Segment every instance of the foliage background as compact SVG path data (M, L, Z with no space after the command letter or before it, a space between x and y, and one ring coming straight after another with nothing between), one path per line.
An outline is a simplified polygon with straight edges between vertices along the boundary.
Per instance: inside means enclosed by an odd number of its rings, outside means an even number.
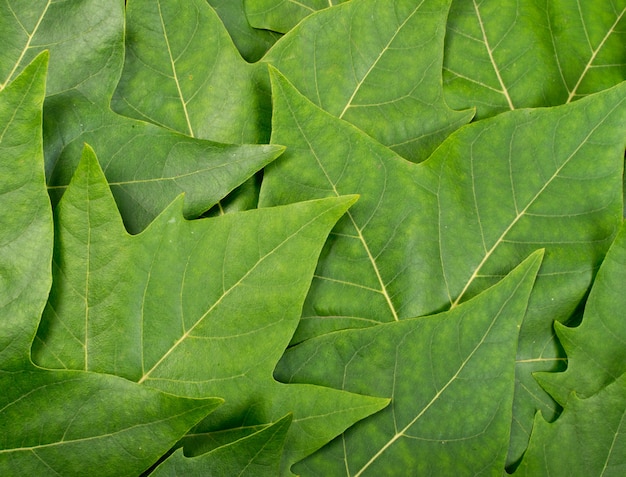
M624 295L623 171L626 115L625 1L357 0L346 1L220 0L83 0L71 1L0 2L0 29L5 47L0 55L0 329L0 474L5 475L81 475L87 468L103 475L479 475L623 475L626 460L623 425L626 409Z

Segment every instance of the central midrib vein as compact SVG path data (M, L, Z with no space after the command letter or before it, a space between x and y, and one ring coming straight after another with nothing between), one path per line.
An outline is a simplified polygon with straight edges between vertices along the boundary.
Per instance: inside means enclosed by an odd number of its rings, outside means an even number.
M619 101L602 120L598 122L579 144L576 148L563 162L546 182L532 198L524 208L516 216L501 234L476 267L457 298L451 304L451 309L459 304L470 286L478 275L482 267L487 261L509 232L525 214L552 182L569 163L570 161L587 142L587 141L604 122L609 117L612 112L620 106L623 101Z
M576 95L577 91L581 84L586 74L591 67L597 56L597 55L604 45L617 26L626 11L625 7L618 16L612 26L611 26L602 40L595 50L592 49L592 54L583 71L580 75L577 82L571 91L567 99L566 104L571 102ZM582 13L581 15L581 22L582 20Z
M499 83L501 87L501 92L504 96L507 102L510 109L513 110L515 109L510 96L502 78L498 67L493 56L493 52L490 46L480 12L476 0L472 0L481 31L486 50L489 56L490 61L493 66L496 75Z
M181 88L177 73L175 61L173 57L165 24L161 9L161 2L160 0L156 3L159 11L159 16L163 31L164 38L166 43L168 54L170 61L172 70L173 78L175 82L178 93L183 110L187 125L190 137L195 137L195 135L191 123L187 107Z
M356 95L367 78L376 66L384 54L389 48L399 33L420 8L425 0L422 0L419 5L417 5L413 11L402 23L396 30L390 39L369 68L361 80L358 81L353 92L339 116L341 120L350 107Z

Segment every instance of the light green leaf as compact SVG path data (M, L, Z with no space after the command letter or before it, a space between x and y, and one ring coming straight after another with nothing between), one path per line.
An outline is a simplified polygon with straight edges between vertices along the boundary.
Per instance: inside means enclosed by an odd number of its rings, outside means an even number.
M476 106L478 119L512 109L563 104L613 86L626 79L626 57L624 53L626 38L626 2L622 0L611 0L603 2L589 2L521 0L496 1L490 0L453 0L449 18L444 63L445 97L453 108L461 109Z
M307 199L358 193L361 199L336 226L323 252L304 310L297 341L346 327L360 327L430 314L453 307L492 285L526 255L540 247L547 251L522 331L518 357L518 388L516 419L521 427L531 421L537 405L549 412L552 402L530 375L532 371L557 369L563 358L553 335L553 321L566 321L582 299L621 222L621 183L626 105L626 83L583 100L555 109L515 111L465 127L450 136L426 163L411 164L347 124L321 111L299 94L285 79L274 73L274 120L272 141L287 145L286 155L267 169L261 193L261 205L277 205ZM526 437L522 431L515 453L523 450Z
M283 33L287 32L303 19L314 12L324 9L346 2L347 0L244 0L245 8L248 20L253 27L261 29L265 29Z
M266 142L269 136L268 123L270 106L264 96L258 94L254 84L255 75L266 74L264 65L251 65L242 59L220 19L205 0L166 1L160 0L130 0L127 7L127 29L126 54L123 72L112 102L113 109L120 113L167 127L193 137L231 143L249 143Z
M4 476L43 475L83 475L86 468L99 468L99 475L136 475L150 466L191 427L215 408L221 401L217 399L184 399L160 393L116 377L71 371L49 371L35 367L30 360L30 348L51 283L50 265L52 254L52 212L45 185L41 131L48 53L42 53L0 92L0 243L0 390L0 474Z
M556 422L549 424L537 413L529 446L515 476L585 477L590 476L617 477L623 476L626 471L626 374L623 375L593 396L583 400L574 394L569 398L562 414Z
M19 76L0 92L0 308L2 331L0 335L0 370L19 369L30 360L30 347L35 329L47 298L51 283L50 265L52 254L52 219L49 199L46 194L41 133L42 111L48 55L43 53Z
M354 201L354 197L334 198L195 221L183 220L181 199L168 208L142 234L131 236L125 232L95 155L86 147L80 166L55 212L57 237L53 288L34 352L38 364L50 367L80 369L115 374L173 394L197 398L216 395L227 400L221 413L212 415L204 431L272 422L292 411L294 415L284 466L311 453L356 421L387 405L387 400L354 395L340 391L310 386L286 386L275 381L271 374L294 332L320 249L331 227Z
M592 396L626 372L626 323L624 319L626 307L626 295L623 290L626 279L626 230L623 226L621 231L608 253L599 271L586 304L582 324L575 328L569 328L557 322L555 325L558 337L568 355L568 369L562 373L542 373L536 376L541 385L563 406L574 390L579 397L586 398Z
M263 58L282 72L306 97L331 114L352 123L370 135L412 161L424 160L446 136L471 119L474 111L456 112L449 109L443 98L441 70L446 19L450 0L395 0L391 9L390 2L382 0L354 0L310 16L287 34Z
M207 477L211 476L220 477L225 476L274 477L279 475L279 467L285 438L292 419L289 414L276 422L234 442L216 448L204 454L193 457L185 457L183 449L179 449L155 469L150 475L157 477L177 476L182 475L189 477Z
M180 134L114 114L108 106L123 64L124 2L117 0L78 0L74 2L18 2L13 0L0 5L0 23L11 46L0 53L0 84L4 84L23 68L26 61L45 48L49 48L51 57L48 93L44 110L44 142L47 178L55 202L67 185L78 162L84 143L89 143L97 150L129 230L136 232L141 230L180 193L186 192L185 212L189 218L199 215L281 153L281 148L262 146L229 146L191 139Z
M279 377L288 382L314 382L359 392L366 390L393 398L389 408L357 424L341 437L294 469L303 475L400 476L410 471L411 475L501 475L506 457L514 389L515 353L519 330L536 274L541 262L542 252L536 252L501 282L472 300L448 312L435 316L404 320L360 330L340 331L307 341L287 351L277 371Z
M208 0L208 2L219 16L227 29L234 43L245 60L249 62L254 62L259 60L280 37L281 35L276 32L254 28L249 23L245 13L244 6L245 0Z

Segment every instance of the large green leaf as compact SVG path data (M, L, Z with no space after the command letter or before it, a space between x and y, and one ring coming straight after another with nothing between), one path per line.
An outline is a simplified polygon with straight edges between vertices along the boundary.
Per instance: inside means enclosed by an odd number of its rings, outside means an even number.
M28 67L0 92L0 230L2 246L0 250L0 390L0 474L4 476L39 475L83 475L85 468L99 468L99 475L136 475L150 466L191 427L215 408L221 401L217 399L183 399L146 388L117 377L72 371L49 371L34 366L30 360L30 346L50 289L53 227L50 203L46 192L41 134L42 116L48 55L43 52Z
M50 367L88 370L119 375L173 394L198 398L215 395L227 400L220 413L212 415L207 425L211 430L272 422L292 411L294 416L284 459L285 468L323 445L357 420L385 406L388 401L312 386L286 386L275 381L271 374L294 332L320 249L331 227L354 201L354 197L334 198L195 221L183 220L181 199L168 208L140 235L127 235L95 155L87 147L80 165L55 212L57 239L55 251L53 288L34 352L37 363Z
M253 27L261 29L265 29L283 33L287 32L303 19L314 12L334 6L349 0L303 0L299 1L291 0L244 0L245 8L248 20Z
M279 39L281 35L275 32L262 29L253 28L249 23L245 15L244 4L245 0L207 0L217 13L227 29L234 43L244 59L249 62L253 62L259 60L275 42Z
M553 320L566 321L585 295L594 274L621 223L621 183L626 105L626 83L578 102L555 109L515 111L465 127L449 137L428 161L411 165L353 127L325 113L301 96L284 78L274 74L273 141L287 146L286 155L267 169L261 193L261 205L275 205L313 198L358 193L362 198L337 225L324 251L303 314L297 340L348 327L360 327L433 313L453 307L491 285L534 249L546 248L545 258L522 331L518 357L519 383L516 418L521 428L514 435L517 456L522 452L536 405L549 414L552 402L531 377L531 371L557 369L563 358L553 335Z
M458 109L476 106L478 118L491 116L500 112L516 108L559 105L610 87L626 79L626 59L624 45L626 41L626 2L622 0L611 0L600 2L525 0L453 0L448 25L444 63L445 95L451 106Z
M569 328L557 322L555 325L558 337L568 355L568 369L562 373L543 373L537 376L541 385L563 406L573 391L582 398L591 396L626 373L626 322L625 318L626 298L623 287L626 282L626 230L623 226L621 231L608 253L594 282L592 290L586 304L582 324L575 328Z
M515 476L585 477L590 476L617 477L623 476L626 470L626 373L596 394L586 399L581 399L575 393L570 397L562 414L556 422L549 424L538 413L536 417L528 449Z
M404 320L360 330L340 331L307 341L289 350L277 371L279 377L289 382L314 382L360 392L367 391L392 397L392 404L385 410L359 423L334 442L296 468L303 475L386 475L406 475L408 468L412 475L500 475L503 469L507 453L514 388L516 346L519 330L542 254L536 252L501 282L476 298L448 312L435 316Z
M129 0L127 8L127 46L123 73L114 96L112 106L117 112L165 126L194 137L232 143L266 142L269 136L268 123L270 106L263 95L258 95L253 78L266 69L263 65L249 65L240 55L218 16L205 0L166 1L160 0Z
M162 477L183 475L187 477L232 476L236 475L240 477L274 477L279 475L281 456L285 439L292 417L288 415L276 422L229 444L218 447L198 456L190 457L185 457L181 448L155 469L151 475L155 477Z
M134 232L141 230L181 192L186 192L185 213L189 216L198 216L278 155L282 149L265 146L228 146L197 140L139 121L133 120L114 114L108 106L123 64L124 4L121 0L78 0L74 2L41 1L24 3L13 0L0 5L0 21L10 47L0 52L0 84L4 84L25 66L27 61L44 48L49 48L51 58L47 97L44 110L44 141L48 182L55 201L66 187L79 160L83 145L86 141L97 150L128 228Z
M408 159L415 161L424 160L447 135L471 119L474 111L458 112L450 110L443 99L441 70L446 19L450 0L396 0L392 2L385 0L353 0L310 16L277 42L264 58L282 72L310 100L333 115L352 123Z

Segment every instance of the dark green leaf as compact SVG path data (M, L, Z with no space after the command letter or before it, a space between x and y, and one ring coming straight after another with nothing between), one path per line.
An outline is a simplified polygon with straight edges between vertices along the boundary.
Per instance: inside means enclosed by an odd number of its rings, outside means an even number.
M245 8L248 20L253 27L265 29L283 33L287 32L303 19L314 12L325 9L345 2L349 0L303 0L299 1L289 0L244 0Z
M187 477L231 476L250 477L274 477L279 475L279 467L285 438L291 422L291 416L287 415L273 424L266 426L260 430L240 439L212 450L204 454L194 457L185 457L182 448L178 450L158 467L151 475L157 477L178 476L183 475Z

